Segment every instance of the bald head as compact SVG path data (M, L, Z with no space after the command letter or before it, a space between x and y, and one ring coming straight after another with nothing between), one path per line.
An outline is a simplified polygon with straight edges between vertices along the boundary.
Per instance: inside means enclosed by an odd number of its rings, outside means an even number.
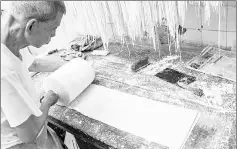
M50 20L54 20L56 17L58 12L59 12L65 15L66 11L65 5L63 1L9 1L2 4L5 5L5 9L10 13L16 18L27 20L34 18L35 19L41 22L46 22Z

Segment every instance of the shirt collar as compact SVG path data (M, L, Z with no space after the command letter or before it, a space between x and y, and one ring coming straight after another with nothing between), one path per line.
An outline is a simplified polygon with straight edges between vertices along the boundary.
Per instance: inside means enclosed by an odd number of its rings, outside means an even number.
M6 54L9 58L13 60L14 63L19 64L23 62L11 52L8 47L1 43L1 52L5 52L3 53Z

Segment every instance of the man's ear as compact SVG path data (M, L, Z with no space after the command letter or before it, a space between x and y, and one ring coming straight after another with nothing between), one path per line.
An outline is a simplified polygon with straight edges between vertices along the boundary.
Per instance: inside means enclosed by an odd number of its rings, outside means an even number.
M26 25L26 31L30 33L34 32L37 27L37 20L36 19L32 19L28 21Z

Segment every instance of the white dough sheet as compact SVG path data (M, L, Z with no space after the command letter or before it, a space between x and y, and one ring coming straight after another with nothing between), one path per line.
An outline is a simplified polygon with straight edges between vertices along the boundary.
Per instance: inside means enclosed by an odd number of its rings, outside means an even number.
M129 94L97 85L92 84L87 88L68 106L89 117L97 120L119 129L123 131L128 132L134 135L139 136L149 141L157 143L168 147L171 149L178 149L182 148L188 136L189 136L199 117L199 113L196 111L162 103L149 99Z

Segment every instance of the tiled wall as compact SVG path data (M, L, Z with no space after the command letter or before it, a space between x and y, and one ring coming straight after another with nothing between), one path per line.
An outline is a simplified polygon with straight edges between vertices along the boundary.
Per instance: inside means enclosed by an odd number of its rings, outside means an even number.
M184 23L184 27L188 28L186 34L181 38L186 42L197 44L202 44L204 45L209 44L218 45L218 41L219 19L219 14L216 12L211 11L211 17L209 25L205 20L205 16L204 18L205 11L203 7L201 7L199 13L199 17L197 16L198 12L197 7L195 6L189 6L186 14L186 18ZM233 46L236 41L236 2L234 1L228 1L228 6L224 7L221 8L220 13L221 14L220 19L221 24L220 25L220 35L219 33L220 40L220 44L222 48L229 48Z

